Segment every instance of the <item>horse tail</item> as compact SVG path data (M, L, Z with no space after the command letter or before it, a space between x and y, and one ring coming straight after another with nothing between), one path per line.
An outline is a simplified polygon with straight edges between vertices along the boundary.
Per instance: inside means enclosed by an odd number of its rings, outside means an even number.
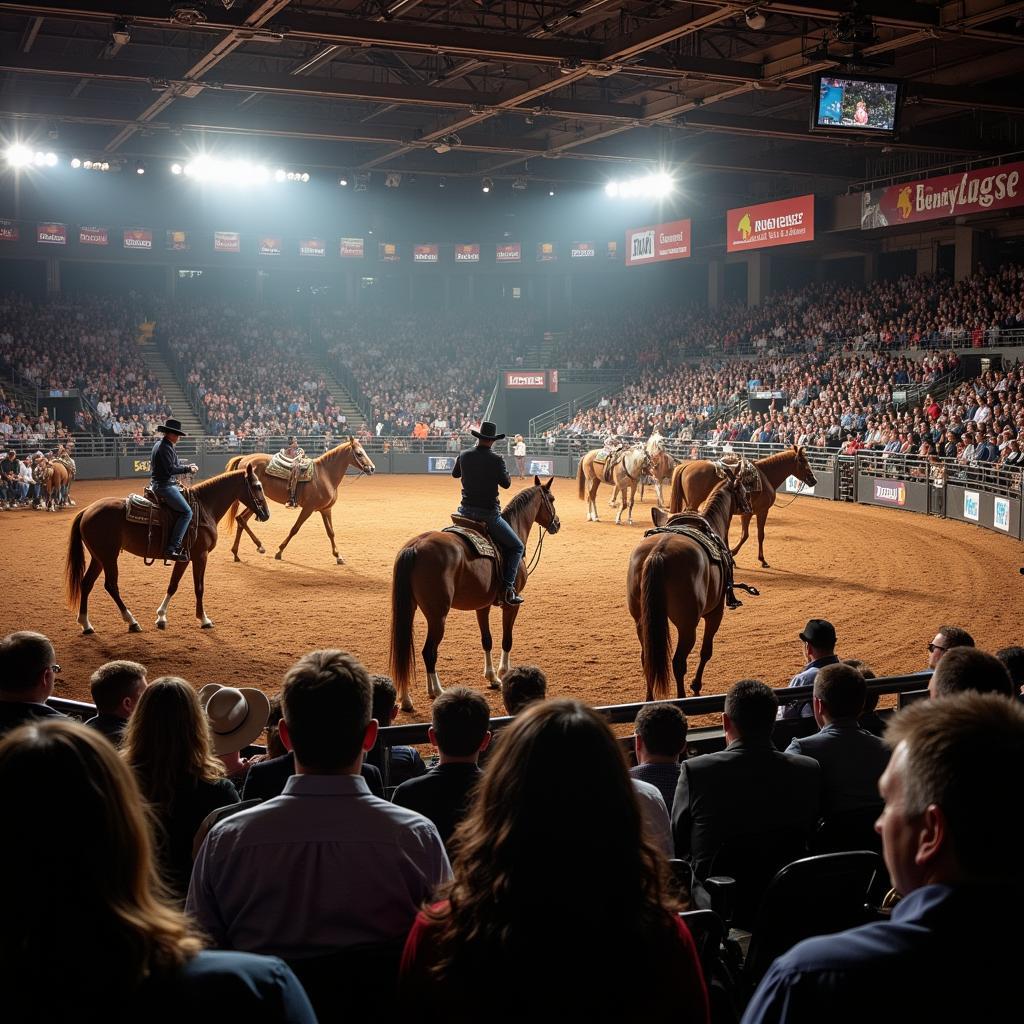
M391 628L389 662L389 670L395 683L399 703L403 704L407 700L409 683L414 671L413 624L416 605L412 590L412 575L417 552L413 545L402 548L396 558L393 573L391 601Z
M677 467L672 476L670 500L670 512L674 514L683 510L684 505L683 476L683 471Z
M72 611L77 610L80 603L82 588L82 583L85 573L85 557L81 531L81 521L86 510L82 509L75 517L71 527L68 549L66 557L65 578L66 599L69 607Z
M663 553L657 548L648 555L642 570L640 589L641 632L643 651L643 665L648 691L656 699L666 699L669 694L669 633L665 591L665 561Z
M577 475L578 497L581 501L585 498L586 482L586 476L583 459L581 458L578 466Z

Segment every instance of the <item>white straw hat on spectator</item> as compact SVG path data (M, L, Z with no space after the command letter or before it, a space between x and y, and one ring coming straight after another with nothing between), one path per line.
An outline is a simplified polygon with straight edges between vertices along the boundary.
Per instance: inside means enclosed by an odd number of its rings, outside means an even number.
M265 729L270 713L270 700L260 689L227 687L219 684L207 684L200 689L198 697L209 721L215 754L224 755L240 751L253 742Z

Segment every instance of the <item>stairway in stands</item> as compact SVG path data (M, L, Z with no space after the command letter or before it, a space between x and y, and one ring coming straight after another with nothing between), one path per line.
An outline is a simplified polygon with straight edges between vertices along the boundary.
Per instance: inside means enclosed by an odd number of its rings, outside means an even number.
M152 336L152 327L147 331L144 326L138 338L141 356L150 374L158 380L162 391L171 410L171 416L179 420L184 430L191 436L204 435L206 431L204 426L196 414L188 400L186 394L171 367L155 343Z
M338 378L333 369L330 361L327 357L311 353L310 359L323 376L326 382L328 391L332 398L332 404L346 415L349 429L354 434L366 418L353 399L349 391Z

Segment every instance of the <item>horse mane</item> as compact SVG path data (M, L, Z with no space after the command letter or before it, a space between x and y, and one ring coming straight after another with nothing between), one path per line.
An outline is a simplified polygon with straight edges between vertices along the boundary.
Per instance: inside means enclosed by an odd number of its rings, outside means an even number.
M795 461L797 457L796 451L791 447L757 460L755 464L762 468L782 463L788 460Z
M502 517L509 521L523 512L532 501L539 489L536 483L515 494L501 512Z
M190 490L201 495L219 481L228 476L245 475L245 469L237 469L223 472L207 479L191 485Z
M350 450L354 447L355 439L347 440L335 446L316 457L313 461L318 462L325 461L329 458L337 454L343 449L347 448Z
M725 507L726 503L731 503L732 498L729 479L719 481L699 509L699 513L706 518L710 518L711 514L721 511L728 519L730 510Z

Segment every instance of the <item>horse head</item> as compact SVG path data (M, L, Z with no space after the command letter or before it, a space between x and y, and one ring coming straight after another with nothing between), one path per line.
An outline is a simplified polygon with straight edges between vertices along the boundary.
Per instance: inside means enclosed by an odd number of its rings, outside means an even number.
M796 463L793 473L797 478L807 485L812 487L816 485L817 481L811 468L806 453L804 446L798 445L793 445L793 452L795 457Z
M540 507L536 519L537 524L553 535L560 530L561 523L555 509L555 498L551 491L553 476L545 483L541 483L539 476L535 476L534 484L539 490L541 501Z
M353 435L349 435L349 440L353 461L356 467L363 473L367 475L373 475L375 472L375 465L370 459L359 441L355 439Z
M270 519L270 509L264 491L263 485L251 464L245 468L245 493L241 499L248 509L254 513L258 521L265 522Z
M753 511L748 492L741 479L742 473L723 463L722 468L728 481L728 487L732 495L736 510L743 515L752 515Z
M665 452L664 443L664 439L657 431L650 436L646 443L646 450L649 456L653 458Z

